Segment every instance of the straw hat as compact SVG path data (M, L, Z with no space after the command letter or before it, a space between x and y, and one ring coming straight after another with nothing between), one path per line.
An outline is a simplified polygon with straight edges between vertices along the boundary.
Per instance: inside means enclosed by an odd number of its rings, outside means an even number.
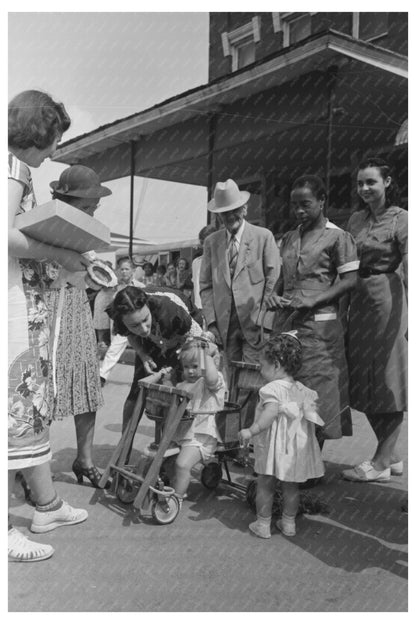
M250 193L247 191L240 191L236 183L231 179L229 179L225 182L218 182L215 187L213 199L208 204L208 211L215 213L221 213L233 210L245 205L250 197Z
M102 186L96 173L91 169L82 165L72 165L62 172L58 181L53 181L49 184L53 191L62 195L73 197L88 198L98 198L110 195L112 192L108 187Z

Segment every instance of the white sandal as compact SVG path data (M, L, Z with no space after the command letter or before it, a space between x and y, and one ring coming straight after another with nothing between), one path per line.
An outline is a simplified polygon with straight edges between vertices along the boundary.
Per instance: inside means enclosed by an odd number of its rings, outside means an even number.
M54 549L52 546L31 541L23 534L15 528L11 528L8 532L8 560L12 562L34 562L44 560L49 558L54 554Z

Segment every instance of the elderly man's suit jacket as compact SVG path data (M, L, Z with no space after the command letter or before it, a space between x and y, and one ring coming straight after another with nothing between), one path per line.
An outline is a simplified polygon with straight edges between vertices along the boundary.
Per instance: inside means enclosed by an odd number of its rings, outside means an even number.
M208 236L205 242L200 274L200 291L204 315L208 325L215 322L225 346L230 317L231 307L233 297L244 337L250 345L257 345L260 340L260 328L264 306L264 299L272 292L278 277L278 250L272 233L268 230L246 222L240 243L239 253L233 280L231 280L228 259L226 230L223 229Z

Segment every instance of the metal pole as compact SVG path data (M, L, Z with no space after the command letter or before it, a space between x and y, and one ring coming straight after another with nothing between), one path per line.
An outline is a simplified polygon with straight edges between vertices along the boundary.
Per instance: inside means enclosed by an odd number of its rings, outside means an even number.
M135 163L135 141L131 140L130 143L130 210L129 233L129 257L132 258L133 254L133 239L134 205L134 185Z
M328 91L327 128L327 148L326 171L326 182L327 200L326 205L329 209L330 193L331 170L332 162L332 150L333 128L333 118L335 94L335 86L337 77L338 67L336 66L332 66L328 68Z
M214 114L209 115L208 138L208 163L207 180L208 200L210 200L213 186L213 177L214 155L215 136L216 124L217 116ZM216 218L210 212L209 220L212 221Z

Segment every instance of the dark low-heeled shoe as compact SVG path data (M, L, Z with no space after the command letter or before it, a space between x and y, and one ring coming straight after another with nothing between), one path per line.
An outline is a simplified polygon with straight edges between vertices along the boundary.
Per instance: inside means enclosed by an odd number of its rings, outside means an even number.
M99 483L102 475L96 467L97 466L85 467L82 466L78 459L73 462L72 469L76 477L79 485L83 483L83 477L87 478L95 488L100 488ZM108 487L109 483L107 483L104 488Z

